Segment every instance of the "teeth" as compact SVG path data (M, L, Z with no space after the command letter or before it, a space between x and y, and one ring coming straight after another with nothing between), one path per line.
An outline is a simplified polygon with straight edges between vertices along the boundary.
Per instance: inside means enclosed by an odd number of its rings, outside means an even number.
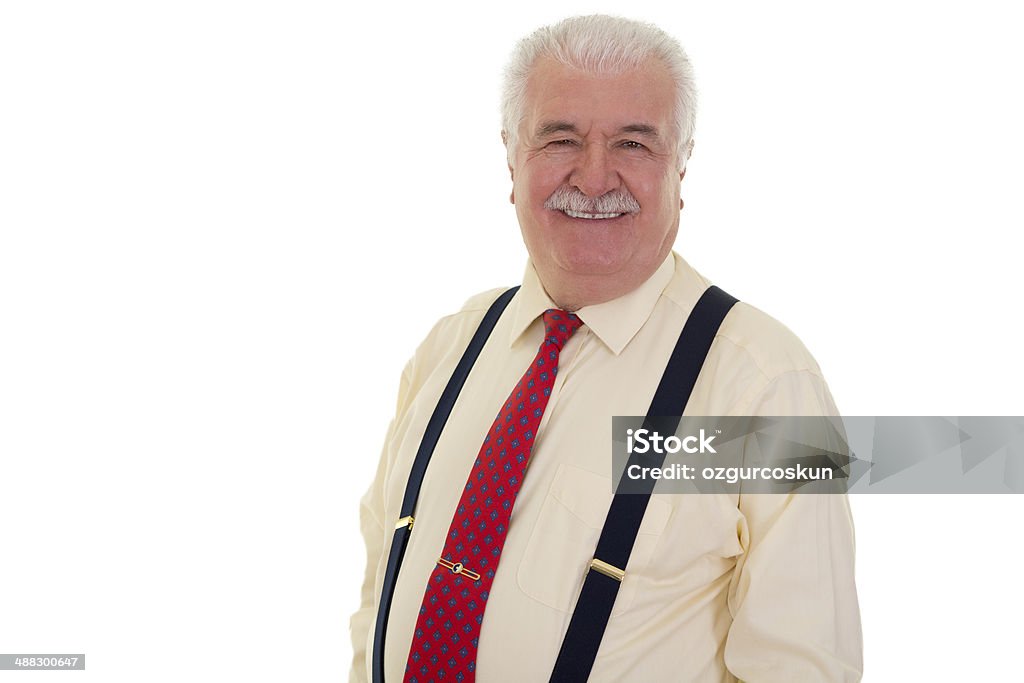
M572 218L591 219L604 219L615 218L624 214L620 213L579 213L565 208L564 213Z

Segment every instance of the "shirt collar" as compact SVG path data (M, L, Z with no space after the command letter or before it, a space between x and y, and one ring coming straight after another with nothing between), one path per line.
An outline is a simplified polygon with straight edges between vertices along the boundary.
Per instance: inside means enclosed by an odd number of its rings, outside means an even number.
M670 253L652 276L634 290L616 299L599 304L584 307L575 312L590 330L616 355L621 352L650 316L661 294L672 279L675 268L674 255ZM543 288L532 262L528 261L519 293L509 341L510 347L522 336L533 322L546 310L557 307Z

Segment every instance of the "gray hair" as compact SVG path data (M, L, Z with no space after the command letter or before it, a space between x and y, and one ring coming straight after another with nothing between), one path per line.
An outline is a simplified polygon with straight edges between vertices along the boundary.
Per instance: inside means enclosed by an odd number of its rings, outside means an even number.
M668 69L676 88L674 119L678 143L679 169L684 168L692 147L696 109L696 93L691 63L677 41L654 25L624 18L602 15L570 17L556 24L541 28L519 41L505 70L501 108L503 131L510 166L519 126L525 114L526 89L530 73L537 60L548 56L568 66L589 72L614 75L638 67L650 58L659 59Z

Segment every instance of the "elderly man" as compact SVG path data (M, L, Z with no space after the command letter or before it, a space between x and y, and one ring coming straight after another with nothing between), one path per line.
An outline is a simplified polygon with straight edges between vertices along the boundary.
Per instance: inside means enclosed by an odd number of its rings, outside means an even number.
M598 558L597 545L622 543L608 465L613 415L644 415L677 375L664 371L677 346L697 359L685 411L689 415L832 415L836 410L816 362L790 331L755 308L728 298L672 251L680 216L680 185L692 146L695 101L690 66L678 43L654 26L610 17L577 17L537 31L518 45L506 74L503 119L513 201L530 258L520 290L483 292L437 323L403 372L396 416L390 427L375 479L362 502L361 519L369 557L360 610L352 617L353 681L750 681L857 681L861 674L861 637L853 571L853 533L847 500L842 495L652 495L635 519L622 568ZM695 312L716 289L720 327ZM683 325L704 330L706 356L694 334Z

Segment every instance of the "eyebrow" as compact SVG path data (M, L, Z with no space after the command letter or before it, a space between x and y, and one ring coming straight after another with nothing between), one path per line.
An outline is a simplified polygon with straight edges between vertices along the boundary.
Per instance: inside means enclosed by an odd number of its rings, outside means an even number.
M536 129L536 136L542 138L558 133L567 132L576 134L580 133L575 124L565 121L557 120L543 123ZM653 138L659 138L658 130L652 125L641 123L633 123L621 127L618 131L620 133L630 133L644 135Z
M624 126L620 129L620 132L625 133L635 133L655 138L659 137L658 131L654 126L647 124L641 124L631 124Z
M572 123L565 121L550 121L542 124L536 129L536 137L546 137L556 133L565 132L578 133L577 127Z

